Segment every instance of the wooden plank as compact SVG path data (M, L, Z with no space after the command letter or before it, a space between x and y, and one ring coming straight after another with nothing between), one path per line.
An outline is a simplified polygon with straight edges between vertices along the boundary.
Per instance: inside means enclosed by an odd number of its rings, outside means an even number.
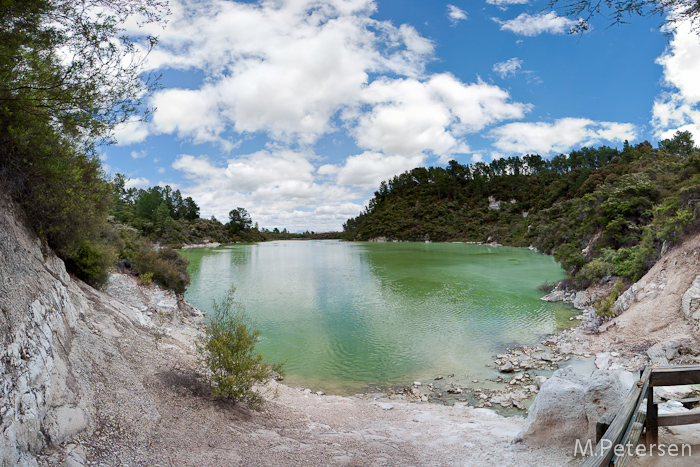
M650 445L654 444L658 445L658 405L654 403L654 388L650 386L647 395L647 400L646 429L646 444Z
M610 426L615 417L615 413L608 412L601 417L596 424L596 445L600 441Z
M696 409L688 412L675 413L669 414L663 414L658 416L658 426L673 426L686 425L691 424L700 423L700 409Z
M638 444L644 424L644 417L642 417L641 421L637 421L630 426L630 434L628 442L621 443L625 448L622 456L614 458L612 461L612 465L616 467L627 467L634 456L635 450ZM627 447L629 443L630 447Z
M653 389L646 386L643 391L638 401L633 415L628 426L627 430L620 443L624 448L621 456L615 455L611 461L612 465L623 467L627 466L633 456L643 429L646 417L646 410L644 404L644 398L653 393Z
M608 466L614 454L613 449L620 441L626 433L631 417L635 416L643 398L643 396L647 394L649 386L649 378L651 374L651 366L644 369L641 379L632 388L609 428L601 440L596 446L592 454L583 462L582 467L593 467Z
M657 367L659 366L652 367L652 371L650 381L650 386L668 386L692 384L700 383L700 365L687 365L689 366L677 367Z

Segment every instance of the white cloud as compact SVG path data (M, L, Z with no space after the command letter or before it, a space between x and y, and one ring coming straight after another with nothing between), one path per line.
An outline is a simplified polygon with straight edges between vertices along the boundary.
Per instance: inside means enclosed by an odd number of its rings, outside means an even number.
M559 16L554 12L540 13L536 15L530 15L524 12L513 20L502 21L497 18L492 18L497 22L501 24L501 30L511 31L515 34L532 37L545 33L554 34L565 34L579 22Z
M115 128L114 135L118 145L128 145L143 142L149 134L149 131L146 123L140 121L134 117L127 122Z
M605 141L616 142L627 140L634 140L637 136L637 131L634 125L626 123L604 122L597 122L583 118L563 118L553 123L539 122L519 122L507 124L489 131L489 137L494 140L493 146L504 153L513 154L537 153L543 156L567 152L578 146L592 146Z
M166 170L164 167L159 167L158 166L157 171L159 174L164 174Z
M371 0L330 0L320 3L316 0L272 1L255 4L217 0L176 3L172 5L173 14L165 31L158 32L160 47L149 57L152 68L204 69L208 76L207 82L195 89L168 89L156 94L153 127L155 133L174 133L197 142L217 141L221 143L224 132L231 129L240 134L262 132L279 141L312 144L322 135L334 131L333 118L342 109L356 104L370 73L394 73L407 76L419 76L434 50L432 42L420 36L412 26L376 21L370 17L377 5Z
M499 62L493 65L493 71L497 73L504 79L509 76L513 76L521 69L523 61L515 57L503 62Z
M380 182L418 166L424 161L424 156L420 155L409 156L393 155L388 155L372 152L366 152L362 154L348 157L343 165L338 172L338 183L342 185L353 185L364 186L370 188L376 188Z
M130 154L133 159L140 159L146 157L147 153L147 151L146 150L143 150L139 151L131 151L131 153Z
M192 184L181 189L184 196L192 196L202 208L202 217L214 215L219 219L226 219L229 211L238 206L243 206L251 213L251 217L262 226L287 228L293 231L309 228L316 230L338 230L347 218L358 214L363 208L356 200L366 197L366 190L336 185L332 182L320 183L315 180L316 170L309 160L317 156L281 149L274 151L262 151L229 159L223 164L216 164L205 156L179 155L173 164L173 168L181 172Z
M358 145L363 149L406 156L428 153L441 157L468 152L468 147L461 137L466 134L475 132L504 120L521 118L531 109L529 105L511 101L509 93L499 87L480 82L473 84L465 84L448 74L436 74L424 82L413 79L377 79L364 90L362 97L364 102L371 105L371 109L359 117L353 131Z
M146 188L150 186L150 184L149 180L144 177L138 177L140 178L128 179L126 180L124 184L125 188Z
M518 5L529 4L529 0L486 0L486 4L496 5L499 9L503 10L507 10L508 5Z
M657 59L657 63L663 67L663 74L665 83L672 91L662 93L656 100L653 107L652 123L656 136L662 139L672 137L677 130L691 132L696 142L700 141L700 78L700 45L697 34L686 21L678 24L671 41L664 54Z
M466 12L458 7L450 4L451 5L447 5L447 15L451 22L454 27L457 23L462 20L466 20L468 17Z

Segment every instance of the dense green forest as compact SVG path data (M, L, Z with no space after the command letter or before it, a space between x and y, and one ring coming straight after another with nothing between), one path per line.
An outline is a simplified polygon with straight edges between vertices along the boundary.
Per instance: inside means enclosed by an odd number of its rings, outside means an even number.
M626 141L622 150L607 147L585 148L547 160L536 154L465 165L452 161L445 167L415 168L382 183L363 213L344 224L345 236L353 241L383 237L392 240L417 241L460 241L493 242L515 246L534 246L540 251L554 256L568 272L573 286L582 288L606 276L616 275L635 282L652 266L663 248L696 223L700 198L700 154L689 132L677 132L674 138L661 141L656 149L646 142L631 147Z

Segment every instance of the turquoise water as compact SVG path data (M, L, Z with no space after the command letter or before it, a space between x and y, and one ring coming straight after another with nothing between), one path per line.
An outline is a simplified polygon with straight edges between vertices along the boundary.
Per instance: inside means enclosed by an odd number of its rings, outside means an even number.
M552 258L525 249L466 244L376 243L329 241L280 241L274 242L193 249L181 251L188 260L192 282L186 294L187 300L205 311L211 309L212 299L221 299L232 284L237 288L236 297L263 333L258 347L268 361L286 361L287 384L338 394L349 394L452 374L466 380L494 377L494 370L486 366L495 354L514 344L535 344L544 335L565 327L573 313L569 306L538 300L544 294L535 288L545 281L558 281L565 275Z

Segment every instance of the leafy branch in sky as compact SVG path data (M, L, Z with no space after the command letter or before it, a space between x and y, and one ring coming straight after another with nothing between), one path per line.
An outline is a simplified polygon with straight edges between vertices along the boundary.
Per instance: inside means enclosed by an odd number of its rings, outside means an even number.
M611 25L626 23L629 18L636 16L644 17L657 15L663 16L664 25L671 31L682 22L690 22L694 31L698 32L700 24L700 3L696 0L550 0L548 6L552 9L561 8L567 16L580 18L580 22L572 28L571 33L583 32L589 29L591 20L598 15L610 20Z

